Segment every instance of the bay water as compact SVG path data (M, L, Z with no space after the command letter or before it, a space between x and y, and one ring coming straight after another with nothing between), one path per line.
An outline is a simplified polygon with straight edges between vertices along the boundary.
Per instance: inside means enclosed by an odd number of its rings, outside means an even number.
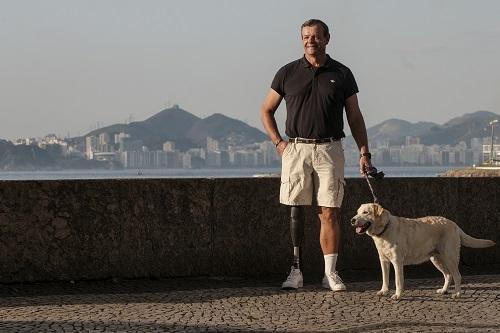
M0 171L0 180L52 180L85 179L139 179L143 178L147 179L152 178L236 178L259 177L279 177L280 172L280 168L233 168L231 169L133 169L111 170L94 169L74 170L40 171ZM413 167L389 166L377 168L379 171L383 171L387 177L436 177L453 167L441 166L429 166ZM346 167L345 172L345 178L351 178L361 177L357 167Z

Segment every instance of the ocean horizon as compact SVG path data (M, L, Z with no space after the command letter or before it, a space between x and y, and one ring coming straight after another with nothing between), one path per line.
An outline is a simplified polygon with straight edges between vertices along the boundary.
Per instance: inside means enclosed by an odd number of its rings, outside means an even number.
M281 171L280 168L232 168L210 169L133 169L111 170L94 169L74 170L38 171L0 171L0 180L60 180L83 179L143 179L166 178L236 178L259 177L278 177ZM388 166L386 167L378 167L378 171L383 171L387 177L436 177L450 169L457 169L449 166ZM355 178L360 177L358 168L350 166L345 168L345 178Z

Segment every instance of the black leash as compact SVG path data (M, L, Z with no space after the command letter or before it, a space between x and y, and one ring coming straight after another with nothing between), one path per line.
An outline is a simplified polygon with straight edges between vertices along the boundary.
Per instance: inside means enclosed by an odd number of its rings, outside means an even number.
M377 173L377 169L374 167L371 168L371 169L363 174L367 182L371 192L374 200L373 202L377 204L378 204L378 200L376 196L369 178L369 176L374 178L377 179L383 179L385 175L382 171L378 172Z
M367 182L373 197L375 205L376 204L378 204L378 200L375 194L369 178L369 176L372 177L376 179L383 179L385 175L382 171L378 172L376 168L372 167L369 171L364 173L364 176ZM378 237L379 237L386 232L390 223L390 219L386 224L381 232L377 234L373 234Z

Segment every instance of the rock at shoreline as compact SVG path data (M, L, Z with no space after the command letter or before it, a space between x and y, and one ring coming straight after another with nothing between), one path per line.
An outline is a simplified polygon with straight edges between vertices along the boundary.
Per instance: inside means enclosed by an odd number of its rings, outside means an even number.
M440 177L500 177L500 166L499 168L485 169L474 168L454 169L447 170L445 173L437 175Z

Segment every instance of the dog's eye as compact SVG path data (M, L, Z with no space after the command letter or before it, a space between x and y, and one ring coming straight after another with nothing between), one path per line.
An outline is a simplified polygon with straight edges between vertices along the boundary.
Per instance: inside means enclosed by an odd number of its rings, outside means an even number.
M368 214L368 212L366 211L364 211L363 214Z

